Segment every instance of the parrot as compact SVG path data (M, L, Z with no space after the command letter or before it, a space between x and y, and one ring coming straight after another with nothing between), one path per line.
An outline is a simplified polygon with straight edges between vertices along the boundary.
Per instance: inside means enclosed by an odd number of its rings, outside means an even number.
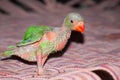
M21 58L22 59L32 62L37 62L37 69L36 71L38 76L42 75L44 72L43 68L46 61L46 60L51 53L56 53L54 52L60 51L64 48L67 42L71 35L71 33L73 30L81 33L84 33L85 26L84 25L84 20L82 16L78 13L74 12L72 12L68 14L64 19L63 23L59 29L55 29L49 26L32 26L28 27L24 35L22 40L14 46L11 47L7 50L2 53L2 55L6 57L11 57L9 56L15 55Z

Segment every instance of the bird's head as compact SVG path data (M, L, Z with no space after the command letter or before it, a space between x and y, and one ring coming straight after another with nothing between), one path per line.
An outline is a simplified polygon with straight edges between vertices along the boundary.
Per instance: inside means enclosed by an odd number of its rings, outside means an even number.
M84 22L83 18L80 14L76 13L71 13L67 15L64 20L64 25L72 30L78 31L82 33L84 32Z

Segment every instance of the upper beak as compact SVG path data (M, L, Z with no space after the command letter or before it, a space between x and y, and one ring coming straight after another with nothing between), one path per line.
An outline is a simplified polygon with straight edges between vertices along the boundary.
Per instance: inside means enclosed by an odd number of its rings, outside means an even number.
M84 33L84 27L85 29L84 24L84 22L78 22L74 27L75 32L76 31L80 31L78 32Z

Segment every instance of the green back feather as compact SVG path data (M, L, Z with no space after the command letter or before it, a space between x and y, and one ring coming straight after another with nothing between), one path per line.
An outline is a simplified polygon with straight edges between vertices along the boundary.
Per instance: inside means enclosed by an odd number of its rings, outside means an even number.
M47 26L31 26L26 30L23 40L19 43L18 42L17 46L21 46L33 43L40 40L44 34L45 32L50 31L53 29Z

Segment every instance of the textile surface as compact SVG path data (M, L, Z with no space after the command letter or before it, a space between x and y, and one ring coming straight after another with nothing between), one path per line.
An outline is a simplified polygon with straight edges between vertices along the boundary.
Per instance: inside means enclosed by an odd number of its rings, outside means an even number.
M33 77L33 75L36 75L36 71L37 67L36 63L24 61L18 57L14 56L7 58L0 56L0 80L120 80L120 23L116 23L116 21L120 20L118 18L119 13L114 12L112 11L102 12L95 10L96 11L86 10L71 10L70 12L74 11L75 12L81 13L85 19L85 32L84 34L80 34L76 32L73 32L64 50L61 51L50 55L44 66L44 68L47 73L47 74L40 77ZM25 16L19 16L13 15L15 16L4 16L2 15L0 19L0 53L1 53L6 50L7 50L7 46L12 45L14 45L21 40L24 33L28 26L33 25L45 25L56 26L60 26L62 21L63 21L64 17L68 12L64 13L51 13L48 15L44 14L38 15L39 14L33 15L33 14ZM54 27L57 28L61 28L59 27Z

